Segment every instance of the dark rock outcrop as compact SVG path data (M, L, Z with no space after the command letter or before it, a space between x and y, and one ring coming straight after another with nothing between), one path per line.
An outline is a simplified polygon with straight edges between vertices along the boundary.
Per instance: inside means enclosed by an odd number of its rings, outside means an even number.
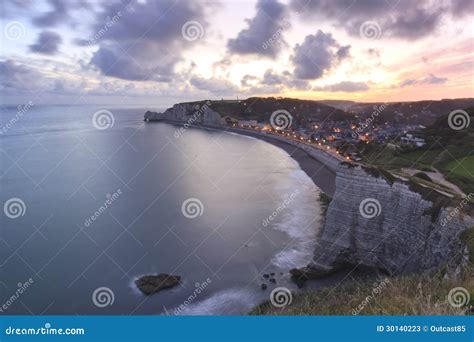
M217 127L221 126L221 115L211 108L211 101L199 103L181 103L173 105L173 107L167 109L162 113L147 111L144 117L144 121L166 121L178 123L183 123L189 125L198 125L213 126Z
M162 290L174 287L180 284L181 280L181 276L175 276L162 273L157 275L149 275L143 276L136 280L135 283L142 293L146 295L150 295L158 292Z

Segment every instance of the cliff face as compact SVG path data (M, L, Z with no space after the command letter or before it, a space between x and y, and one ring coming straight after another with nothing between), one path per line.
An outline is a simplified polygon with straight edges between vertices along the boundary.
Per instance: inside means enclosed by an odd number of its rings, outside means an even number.
M162 113L152 112L149 111L145 113L145 121L169 121L183 123L188 123L189 125L196 124L201 124L211 126L220 126L220 122L221 118L220 114L210 108L210 103L197 104L187 103L179 103L181 104L176 104L172 107L167 109Z
M435 209L433 203L425 199L418 193L411 190L408 186L397 181L392 183L384 178L371 175L359 167L349 167L341 164L336 175L336 192L327 210L325 223L316 248L313 263L308 267L318 275L333 271L341 267L360 265L371 267L394 274L399 274L432 269L446 263L454 270L464 259L464 248L458 237L468 224L457 218L446 223L443 219L447 217L449 211L445 208Z

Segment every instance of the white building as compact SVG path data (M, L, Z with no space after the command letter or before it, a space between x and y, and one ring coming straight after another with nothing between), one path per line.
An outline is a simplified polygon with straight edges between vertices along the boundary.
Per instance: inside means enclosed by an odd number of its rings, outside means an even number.
M425 145L426 143L424 139L422 138L416 137L412 134L407 134L403 137L401 137L401 140L402 144L415 145L413 146L421 147Z

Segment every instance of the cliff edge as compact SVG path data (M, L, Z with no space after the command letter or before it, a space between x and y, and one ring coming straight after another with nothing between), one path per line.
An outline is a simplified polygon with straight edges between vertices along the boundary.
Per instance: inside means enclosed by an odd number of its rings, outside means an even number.
M456 199L445 196L430 189L426 189L420 193L413 189L414 185L390 178L366 168L340 164L336 176L336 192L328 207L325 222L316 246L312 263L305 268L292 270L293 276L298 279L319 277L345 267L363 266L375 269L393 275L424 271L438 268L442 265L446 265L448 269L455 272L466 259L467 250L459 238L460 234L472 224L472 218L466 215L451 216L449 208L456 207Z

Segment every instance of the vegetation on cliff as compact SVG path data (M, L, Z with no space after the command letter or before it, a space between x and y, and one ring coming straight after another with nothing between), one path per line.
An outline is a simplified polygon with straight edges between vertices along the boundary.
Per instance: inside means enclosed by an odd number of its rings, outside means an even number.
M426 171L432 171L433 167L439 170L448 180L457 185L467 194L474 192L474 151L472 148L472 141L474 141L474 108L470 108L466 110L470 116L471 125L467 129L459 130L452 129L448 124L448 114L439 118L430 126L418 132L420 135L424 136L427 143L424 147L417 149L404 149L390 148L385 144L374 143L366 144L362 144L359 149L365 163L369 165L382 166L389 170L397 170L403 168L413 168Z

